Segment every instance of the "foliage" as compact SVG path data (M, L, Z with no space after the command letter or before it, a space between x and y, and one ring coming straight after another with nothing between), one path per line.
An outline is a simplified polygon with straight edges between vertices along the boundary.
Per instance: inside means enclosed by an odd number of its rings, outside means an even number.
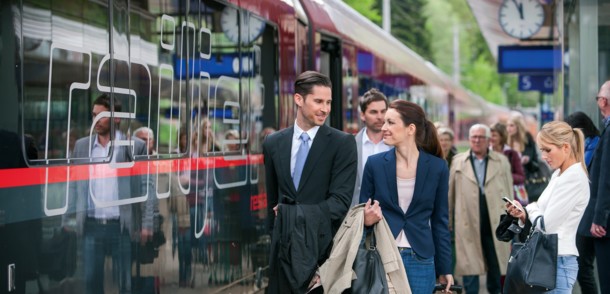
M375 4L376 0L344 0L344 2L364 16L373 22L379 25L381 22L381 16L380 11Z
M430 36L426 28L427 17L423 14L427 0L390 0L391 4L391 33L394 36L408 47L423 57L424 59L431 60L432 58L430 43ZM377 0L377 7L382 11L382 4L383 0Z

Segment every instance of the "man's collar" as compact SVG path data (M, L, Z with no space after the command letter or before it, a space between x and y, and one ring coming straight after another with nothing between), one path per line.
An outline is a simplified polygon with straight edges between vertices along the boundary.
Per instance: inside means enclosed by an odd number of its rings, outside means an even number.
M610 123L610 115L608 116L603 119L604 127L607 127Z

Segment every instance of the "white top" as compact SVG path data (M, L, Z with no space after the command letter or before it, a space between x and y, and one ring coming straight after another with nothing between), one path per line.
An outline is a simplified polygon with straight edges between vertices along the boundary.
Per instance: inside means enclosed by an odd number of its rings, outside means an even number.
M300 139L301 134L304 132L297 124L295 119L294 130L293 139L291 153L291 158L290 169L291 175L293 175L296 162L296 157L297 153L302 141ZM311 148L314 139L320 127L316 126L307 131L307 133L310 139L308 142L309 147Z
M390 150L392 146L385 144L383 140L382 140L376 144L371 141L367 134L366 127L363 132L362 141L362 155L361 159L363 168L365 166L369 156Z
M571 255L578 256L578 251L576 245L576 235L579 224L589 200L590 195L589 184L589 180L580 162L578 162L569 167L560 176L558 168L553 174L550 181L538 200L526 206L530 221L534 221L538 215L543 215L547 233L554 233L558 234L558 256L564 256Z
M96 207L93 198L102 203L118 200L119 196L117 174L116 169L110 167L106 164L92 164L89 169L90 175L92 179L89 182L89 190L91 194L89 198L89 207L95 208L95 210L90 210L87 216L98 219L118 219L120 215L119 206L116 205L102 208ZM94 143L91 152L91 157L96 161L100 161L104 158L108 157L111 145L110 141L105 147L101 145L96 134ZM115 146L113 150L114 155L111 158L111 162L115 162L116 153L119 147ZM118 140L124 139L120 132L116 132L115 138Z
M410 179L397 178L398 201L400 206L404 213L406 213L412 201L414 192L415 184L415 177ZM397 247L411 247L406 235L402 229L396 239Z

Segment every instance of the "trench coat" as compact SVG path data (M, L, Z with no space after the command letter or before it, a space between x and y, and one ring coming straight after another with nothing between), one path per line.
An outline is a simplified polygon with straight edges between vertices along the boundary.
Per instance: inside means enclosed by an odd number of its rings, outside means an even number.
M449 189L449 208L450 226L455 234L455 246L456 260L455 275L481 275L487 272L486 264L484 260L480 236L479 189L470 158L470 150L454 156L450 172ZM487 171L484 187L491 227L492 231L483 233L495 236L493 232L500 222L500 215L505 213L505 205L501 197L513 198L513 183L510 165L506 157L502 154L491 150L488 156ZM509 243L499 241L494 237L494 244L501 274L505 276L510 252Z

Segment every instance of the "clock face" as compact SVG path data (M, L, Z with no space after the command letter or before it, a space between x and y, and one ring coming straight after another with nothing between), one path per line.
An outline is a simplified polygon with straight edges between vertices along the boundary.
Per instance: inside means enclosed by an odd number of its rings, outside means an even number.
M544 9L538 0L505 0L499 10L499 21L502 28L507 34L513 37L521 39L525 39L530 37L537 33L541 28L545 18Z
M238 43L239 35L239 30L241 27L241 36L242 44L249 44L261 35L265 27L265 22L262 20L247 13L242 13L238 16L238 9L228 6L223 9L221 16L221 21L222 29L228 39L232 42L236 44ZM241 24L238 24L238 19L241 16Z

